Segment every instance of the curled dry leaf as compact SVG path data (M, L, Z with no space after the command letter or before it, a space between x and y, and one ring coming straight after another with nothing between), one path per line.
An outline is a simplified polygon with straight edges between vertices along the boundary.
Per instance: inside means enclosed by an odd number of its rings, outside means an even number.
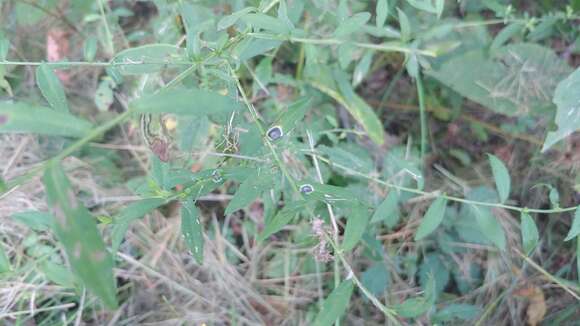
M544 318L547 311L547 305L546 307L545 297L542 289L534 285L529 286L525 287L518 290L514 293L517 296L523 297L529 299L529 304L526 313L527 321L529 326L535 326L540 324Z

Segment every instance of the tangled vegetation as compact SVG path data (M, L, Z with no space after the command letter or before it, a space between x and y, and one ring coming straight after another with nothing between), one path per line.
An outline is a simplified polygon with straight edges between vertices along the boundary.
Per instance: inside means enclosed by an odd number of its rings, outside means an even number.
M580 1L333 0L199 0L110 1L0 0L0 223L0 320L7 325L125 325L132 324L194 325L573 325L580 318L580 73Z

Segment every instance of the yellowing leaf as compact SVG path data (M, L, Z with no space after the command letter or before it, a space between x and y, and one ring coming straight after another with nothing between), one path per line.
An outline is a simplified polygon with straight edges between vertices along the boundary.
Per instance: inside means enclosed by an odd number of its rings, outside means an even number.
M82 282L86 288L96 295L111 309L115 309L117 305L115 279L113 273L113 260L105 246L97 228L95 220L84 206L78 201L64 172L58 162L51 162L46 169L43 179L49 204L55 219L53 225L54 233L64 248L73 272Z

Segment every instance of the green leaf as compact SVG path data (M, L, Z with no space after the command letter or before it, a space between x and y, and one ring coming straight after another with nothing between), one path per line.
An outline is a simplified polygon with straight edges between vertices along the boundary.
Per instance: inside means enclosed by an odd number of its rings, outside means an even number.
M366 12L362 12L354 15L341 22L338 27L335 31L334 35L339 38L347 36L353 33L353 32L360 31L361 27L365 25L369 21L371 17L370 13Z
M399 22L401 33L401 40L405 41L409 41L411 37L411 25L407 16L403 11L398 8L397 7Z
M537 227L534 221L528 213L522 211L521 216L521 226L522 244L524 251L526 255L530 255L537 245L539 240L539 235Z
M577 241L576 254L577 267L578 281L580 281L580 237L577 237Z
M376 262L363 272L361 276L361 281L364 287L369 290L372 294L376 296L381 297L384 292L388 288L390 280L389 279L389 273L385 265L382 261Z
M501 203L505 202L509 197L511 185L511 181L509 173L503 162L498 158L492 154L488 154L488 158L491 166L496 186L499 196Z
M93 61L96 55L97 49L97 41L96 37L92 36L88 36L84 42L83 49L83 53L85 60L90 61L88 62Z
M235 24L239 19L248 14L256 10L254 7L246 7L229 15L224 17L218 22L217 27L218 31L226 29L231 26Z
M52 226L54 221L54 217L50 214L46 212L34 211L26 211L13 214L11 218L27 226L33 230L38 231L44 231L49 230Z
M531 113L544 113L546 108L552 105L549 100L558 81L562 80L570 71L570 67L552 50L537 44L529 44L523 43L504 46L490 53L484 49L471 50L461 54L450 56L435 69L425 71L425 73L467 98L480 104L495 112L510 116L527 115ZM533 79L534 83L526 82Z
M262 55L271 50L279 47L283 42L278 40L260 39L248 38L248 39L241 41L235 48L232 54L233 57L236 57L242 62L246 61L258 55Z
M246 14L242 19L242 20L255 28L259 28L268 31L279 34L289 34L290 30L288 26L282 21L276 18L260 13L255 13L251 14Z
M4 34L5 33L0 32L0 61L5 61L7 57L8 52L10 49L10 43L9 41Z
M310 98L303 98L289 105L275 120L275 122L270 125L270 128L276 126L281 128L284 136L291 134L295 127L303 122L306 112L311 108L310 104L311 104Z
M467 304L450 304L435 313L432 318L432 322L436 323L440 323L451 322L455 319L459 319L465 321L469 321L475 319L482 311L481 307L473 305Z
M295 29L294 25L290 19L288 13L288 8L285 0L281 0L279 1L278 12L278 19L285 23L288 29L291 31Z
M262 232L261 232L257 238L257 242L262 242L267 238L273 234L281 230L285 226L289 224L292 220L305 206L307 202L301 201L288 203L279 211L276 214L271 220L267 221Z
M74 275L63 265L55 263L51 261L44 261L38 265L38 268L44 275L48 280L66 288L75 288L75 282Z
M571 134L575 131L580 130L580 92L577 91L580 87L580 67L564 80L558 83L554 94L553 101L557 108L555 122L559 128L555 131L549 132L543 146L542 151L545 151L559 141Z
M564 241L568 241L571 240L576 237L580 234L580 206L576 209L575 213L571 228L570 229Z
M0 102L0 133L32 133L46 135L73 137L82 137L94 127L88 122L69 114L56 111L45 107L35 106L24 103L14 103Z
M388 0L378 0L376 4L376 24L377 28L382 28L384 25L387 19L389 11L389 7Z
M266 171L257 171L243 182L240 185L234 196L231 200L226 209L224 214L227 216L240 209L244 208L250 204L263 192L271 188L274 175Z
M501 225L492 214L489 208L473 205L469 205L475 217L480 230L484 235L484 236L501 250L505 250L506 242L505 234L503 229Z
M230 97L206 90L198 89L170 88L154 94L143 96L131 102L131 106L138 112L143 113L170 113L184 115L198 115L230 113L240 108L239 103Z
M340 316L344 314L348 307L349 302L354 288L354 284L352 280L349 279L342 282L339 286L334 289L324 302L321 310L312 324L314 326L331 326Z
M59 79L51 68L45 63L43 63L36 68L36 82L42 94L53 109L63 113L68 113L69 109L64 89Z
M373 110L366 102L355 93L350 82L348 80L345 71L335 70L334 76L340 90L342 97L336 98L339 102L343 102L346 109L363 127L367 132L369 136L376 144L381 145L384 141L384 132L382 123Z
M376 209L371 219L371 224L380 221L384 221L390 229L395 226L398 221L400 216L400 212L398 203L399 197L395 190L390 190L387 196Z
M182 203L181 212L181 228L182 234L188 247L191 251L198 264L203 264L204 252L203 250L204 246L203 227L200 221L200 213L198 208L197 208L192 200L189 200Z
M169 44L149 44L143 46L127 49L118 53L112 60L112 62L119 73L128 75L137 74L144 74L157 72L165 69L173 63L179 61L183 63L186 59L185 49Z
M435 282L433 277L429 277L426 283L425 288L425 292L424 296L409 299L405 300L402 304L398 304L393 306L398 315L404 318L415 318L420 316L424 314L431 309L434 303L435 297Z
M11 270L11 266L9 258L8 258L2 245L0 245L0 274L8 272L12 271Z
M113 273L113 259L106 249L94 219L86 208L77 200L69 182L58 162L51 162L47 167L43 179L49 204L52 209L52 213L55 218L53 225L54 233L64 248L70 264L75 275L82 281L85 286L102 300L108 308L115 309L117 305L115 279Z
M111 238L111 252L116 253L129 227L130 223L137 219L142 217L148 213L162 205L166 202L165 199L159 198L147 198L132 203L127 206L113 219L114 221Z
M447 202L446 198L439 197L432 203L425 214L421 223L416 233L415 237L415 241L422 239L432 233L440 224L443 220L445 213Z
M369 221L369 215L366 207L361 205L357 205L351 208L351 214L349 215L346 228L341 246L342 250L349 251L353 249L358 243L362 237L366 229L367 225Z
M490 48L493 52L498 49L506 43L510 38L519 33L524 29L525 25L519 22L515 22L517 23L512 23L503 28L496 36L493 41Z
M437 10L433 4L432 5L432 0L407 0L407 2L417 9L431 13L437 14Z
M445 4L445 0L435 0L435 9L438 19L440 19L443 13Z
M353 87L355 87L361 83L369 71L372 62L372 58L374 53L372 51L368 51L357 64L353 73L352 83Z

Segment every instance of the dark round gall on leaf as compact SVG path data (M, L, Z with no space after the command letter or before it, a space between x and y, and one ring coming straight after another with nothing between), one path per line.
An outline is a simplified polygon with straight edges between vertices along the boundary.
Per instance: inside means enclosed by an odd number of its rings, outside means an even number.
M283 137L284 134L282 128L279 126L273 126L266 133L268 138L273 141L277 140Z

